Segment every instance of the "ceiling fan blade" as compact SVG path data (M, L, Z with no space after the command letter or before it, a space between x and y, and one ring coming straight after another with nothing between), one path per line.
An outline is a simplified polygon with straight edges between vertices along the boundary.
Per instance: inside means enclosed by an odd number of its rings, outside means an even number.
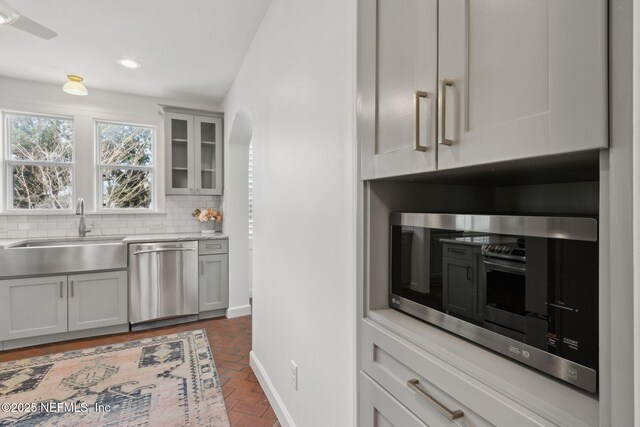
M12 26L26 32L43 39L48 40L53 38L57 36L57 33L42 25L25 17L25 16L20 15L17 19L11 23Z

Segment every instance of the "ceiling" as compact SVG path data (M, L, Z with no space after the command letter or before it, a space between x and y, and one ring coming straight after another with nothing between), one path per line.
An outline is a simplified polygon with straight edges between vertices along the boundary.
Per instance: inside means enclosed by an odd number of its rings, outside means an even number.
M101 89L203 104L218 105L229 89L271 0L9 0L11 7L21 14L57 32L59 36L50 40L44 40L9 26L0 26L0 50L3 58L0 62L0 76L4 76L63 85L68 73L83 76L90 95L92 89ZM118 58L131 58L142 64L142 68L135 70L127 69L116 63Z

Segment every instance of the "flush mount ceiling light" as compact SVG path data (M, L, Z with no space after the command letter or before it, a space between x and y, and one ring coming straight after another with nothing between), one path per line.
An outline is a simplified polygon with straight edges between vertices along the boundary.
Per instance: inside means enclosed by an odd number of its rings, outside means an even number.
M118 63L123 66L127 68L134 69L140 68L141 64L131 59L122 58L117 60Z
M75 75L68 75L68 80L63 87L63 91L70 94L84 96L88 94L86 87L82 84L83 78L79 76Z

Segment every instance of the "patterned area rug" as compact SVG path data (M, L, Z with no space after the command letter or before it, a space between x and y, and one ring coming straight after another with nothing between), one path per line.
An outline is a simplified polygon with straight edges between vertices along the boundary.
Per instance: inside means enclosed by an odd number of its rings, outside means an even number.
M150 426L230 426L219 381L205 332L198 330L81 350L72 351L0 364L0 426Z

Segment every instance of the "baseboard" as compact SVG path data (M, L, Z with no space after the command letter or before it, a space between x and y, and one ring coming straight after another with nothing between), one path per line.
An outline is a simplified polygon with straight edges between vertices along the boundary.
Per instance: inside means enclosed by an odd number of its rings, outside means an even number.
M276 391L261 363L260 362L252 350L250 353L250 363L255 375L264 391L266 396L280 423L284 427L296 427L291 416L288 412L278 393Z
M37 345L59 342L84 338L96 337L102 335L108 335L129 332L129 325L127 322L126 324L89 329L77 331L66 332L55 334L9 340L0 343L0 350L8 350Z
M230 307L227 311L227 315L226 313L227 318L232 318L244 316L251 315L252 311L251 305L247 304L247 305L238 306L234 307Z

